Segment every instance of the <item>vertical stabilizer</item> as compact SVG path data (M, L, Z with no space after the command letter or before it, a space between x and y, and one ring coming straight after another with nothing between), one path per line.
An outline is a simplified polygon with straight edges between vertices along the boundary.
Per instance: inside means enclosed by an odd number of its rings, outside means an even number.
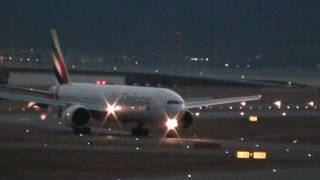
M54 72L57 80L60 85L63 84L67 84L70 82L68 73L63 56L60 46L57 34L55 30L51 30L52 38L52 59L54 68Z

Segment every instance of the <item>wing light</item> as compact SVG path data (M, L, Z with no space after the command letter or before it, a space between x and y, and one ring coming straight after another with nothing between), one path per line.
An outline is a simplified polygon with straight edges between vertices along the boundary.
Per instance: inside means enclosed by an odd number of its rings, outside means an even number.
M124 131L124 128L120 121L118 119L116 112L118 112L122 110L122 107L118 105L117 106L118 99L117 99L112 103L114 104L110 104L106 98L105 100L105 104L106 104L105 111L105 113L106 111L105 116L101 124L101 127L103 127L110 116L112 115L116 121L116 122L122 131L123 129Z

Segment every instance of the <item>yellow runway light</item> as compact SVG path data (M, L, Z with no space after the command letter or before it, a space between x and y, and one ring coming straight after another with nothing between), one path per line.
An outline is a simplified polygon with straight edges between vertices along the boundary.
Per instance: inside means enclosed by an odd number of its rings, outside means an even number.
M249 121L252 122L257 122L258 121L258 117L256 116L249 116Z
M266 159L267 157L267 153L265 152L253 152L253 159Z
M237 151L236 157L239 159L250 159L265 160L267 158L267 154L266 152L258 151Z
M240 159L249 159L250 157L250 152L248 151L237 151L237 158Z

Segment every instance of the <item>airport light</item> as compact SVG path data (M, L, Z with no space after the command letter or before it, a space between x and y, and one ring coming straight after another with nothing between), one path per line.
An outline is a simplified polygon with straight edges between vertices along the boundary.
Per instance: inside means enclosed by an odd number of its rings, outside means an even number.
M239 159L252 159L263 160L267 159L267 152L259 151L252 151L254 152L246 151L237 151L236 156Z
M315 101L311 101L307 104L312 107L313 107L315 103L313 102Z
M238 159L249 159L250 157L250 152L248 151L237 151L236 156Z
M178 126L178 122L177 119L168 119L166 123L166 125L169 131L170 130L174 129Z
M43 121L47 119L47 114L46 113L42 113L41 115L40 113L40 119Z
M278 100L274 102L274 106L275 104L279 110L281 108L281 104L282 104L280 100Z
M253 159L261 159L259 160L263 159L267 159L267 153L265 152L253 152Z
M258 117L254 115L250 115L252 116L249 116L249 121L252 122L257 122L258 121Z
M242 106L246 106L246 102L242 102L240 103Z

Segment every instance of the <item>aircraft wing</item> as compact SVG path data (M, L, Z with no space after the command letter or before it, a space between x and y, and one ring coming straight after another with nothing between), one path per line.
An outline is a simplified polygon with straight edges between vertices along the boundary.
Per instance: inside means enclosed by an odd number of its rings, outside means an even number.
M3 85L0 89L0 99L13 100L18 101L29 102L33 102L37 104L51 105L53 106L66 107L77 104L85 106L88 110L101 111L105 111L105 107L102 106L97 104L84 104L80 102L68 101L63 100L55 98L53 94L49 92L45 91L15 87L9 87L5 86L4 88Z
M261 95L258 95L254 96L245 96L239 97L223 98L215 99L209 98L211 99L205 99L193 100L187 101L185 102L186 108L187 109L197 108L205 106L211 106L224 104L237 103L252 101L259 100L261 99Z
M40 104L52 105L57 106L67 106L68 104L69 103L65 102L59 100L52 97L47 96L41 96L34 94L29 93L25 94L20 93L16 92L1 92L0 90L0 98L3 99L21 101L30 102L34 102Z

